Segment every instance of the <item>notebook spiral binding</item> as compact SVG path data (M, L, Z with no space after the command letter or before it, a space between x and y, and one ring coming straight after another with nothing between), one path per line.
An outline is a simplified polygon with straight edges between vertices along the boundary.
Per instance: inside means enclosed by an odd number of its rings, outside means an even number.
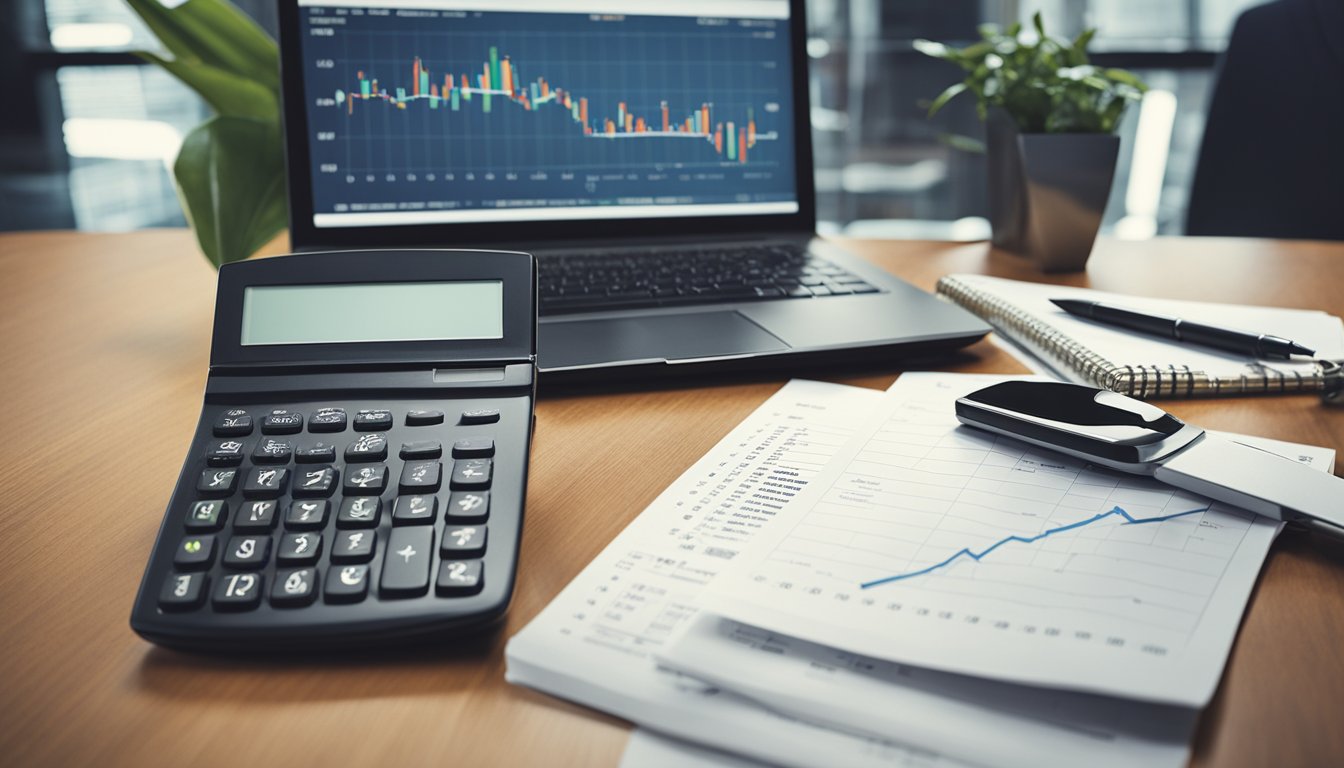
M1208 397L1238 394L1273 394L1311 391L1324 393L1328 399L1340 399L1339 365L1322 361L1309 376L1293 371L1286 372L1261 363L1251 362L1239 376L1219 377L1183 365L1151 366L1119 365L1108 360L1048 323L999 298L970 286L950 276L944 276L936 284L936 292L980 317L1004 335L1050 361L1074 371L1092 385L1141 399L1153 398Z

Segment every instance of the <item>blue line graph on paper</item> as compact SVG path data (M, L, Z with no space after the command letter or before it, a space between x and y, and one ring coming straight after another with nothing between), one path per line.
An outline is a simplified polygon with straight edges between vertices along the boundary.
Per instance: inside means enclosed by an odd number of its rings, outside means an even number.
M964 556L978 562L1001 546L1013 542L1029 544L1056 534L1083 527L1113 516L1119 516L1125 519L1127 524L1157 523L1209 511L1207 506L1167 515L1139 518L1134 517L1121 507L1115 506L1111 510L1080 521L1050 529L1031 537L1013 535L1002 539L979 552L974 552L969 548L964 548L941 562L915 571L886 577L862 583L859 587L866 589L892 582L908 579L927 574L951 564Z
M776 599L788 594L800 594L817 620L847 621L863 614L894 631L919 625L920 616L947 616L966 627L1007 625L1042 632L1084 632L1174 649L1197 627L1231 558L1252 524L1251 518L1150 479L1118 473L959 425L947 406L915 396L893 409L816 499L751 569L753 582Z

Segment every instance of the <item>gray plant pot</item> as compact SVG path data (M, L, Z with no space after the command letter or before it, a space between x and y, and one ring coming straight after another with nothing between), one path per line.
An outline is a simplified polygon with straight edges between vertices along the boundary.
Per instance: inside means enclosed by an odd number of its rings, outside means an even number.
M1119 148L1119 137L1108 134L1022 134L1008 115L1001 111L991 111L987 124L988 188L993 245L1026 258L1044 272L1070 272L1083 270L1096 239L1111 187Z

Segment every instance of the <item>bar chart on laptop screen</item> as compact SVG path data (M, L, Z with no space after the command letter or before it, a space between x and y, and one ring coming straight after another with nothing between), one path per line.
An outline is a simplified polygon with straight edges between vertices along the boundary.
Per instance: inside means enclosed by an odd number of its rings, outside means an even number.
M646 215L651 209L705 213L792 212L795 207L787 2L667 3L674 10L683 5L688 14L646 15L604 12L536 12L536 8L586 9L588 3L514 3L437 5L427 1L424 8L304 6L301 11L314 206L319 226L365 223L371 213L384 224L529 218L517 209L533 209L542 218ZM689 15L719 8L719 12L766 12L761 16ZM592 8L621 9L622 3L603 2ZM650 3L628 3L629 7L650 13Z

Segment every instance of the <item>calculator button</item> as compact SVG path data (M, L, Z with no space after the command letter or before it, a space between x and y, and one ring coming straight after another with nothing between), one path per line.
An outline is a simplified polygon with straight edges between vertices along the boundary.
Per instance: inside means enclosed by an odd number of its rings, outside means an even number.
M330 504L326 499L320 500L296 500L290 504L285 522L287 528L296 530L317 529L324 528L329 511Z
M444 559L473 558L481 557L485 551L487 535L487 526L446 526L441 541L440 551Z
M213 560L215 540L214 535L198 535L185 537L179 545L175 553L173 562L176 567L186 570L201 570L209 567Z
M326 601L334 603L349 603L362 601L368 594L368 577L369 567L365 565L345 565L328 569L325 587Z
M496 409L486 409L482 408L463 411L460 418L460 423L464 425L494 423L499 421L500 417L500 412Z
M212 598L212 604L218 610L249 610L258 607L263 586L263 576L258 573L235 573L223 575L215 586Z
M253 427L252 417L244 410L238 409L231 409L222 413L215 422L213 429L213 434L218 437L235 436L245 436L251 434Z
M202 472L197 485L197 491L204 495L219 496L231 496L237 485L238 469L218 469L216 470L206 470Z
M444 412L436 410L410 410L406 416L406 426L423 426L440 424L444 422Z
M268 438L260 441L252 452L252 461L257 464L281 464L288 463L294 451L290 442Z
M366 434L349 444L345 451L345 461L350 462L376 462L385 460L387 456L387 438L381 434Z
M400 459L439 459L442 455L442 446L440 442L435 440L417 441L403 443L400 450Z
M304 533L291 533L283 535L277 554L277 562L286 565L308 565L316 563L321 554L322 546L322 535L313 531Z
M380 586L380 597L411 597L425 594L428 590L430 579L430 568L433 552L433 529L429 527L411 527L393 528L384 557Z
M211 466L238 466L242 462L244 445L241 441L225 439L213 442L207 449L206 456L206 463Z
M261 429L264 434L292 434L301 431L303 426L303 415L299 413L282 409L276 409L262 419Z
M380 498L370 496L345 498L342 502L337 518L337 525L342 528L363 528L376 527L380 521L382 503Z
M171 573L166 579L160 593L159 600L159 606L166 611L181 610L188 610L198 607L203 601L205 593L205 587L208 581L207 575L202 573Z
M223 557L223 564L228 567L235 568L254 568L264 566L269 558L271 539L267 536L253 536L241 537L235 536L230 539Z
M372 559L376 550L377 536L376 532L367 530L358 531L341 531L336 534L330 560L334 563L364 563Z
M284 491L288 481L289 470L285 468L264 467L254 467L249 472L243 487L243 495L250 498L273 498L281 495Z
M467 459L455 462L452 470L451 485L452 489L485 489L490 487L492 471L492 459Z
M316 597L317 570L313 568L302 568L298 569L277 571L271 594L271 605L283 607L301 607L312 603Z
M453 444L452 453L452 458L489 458L494 456L495 452L494 439L486 437L477 437L458 440Z
M194 503L189 510L185 524L187 530L200 531L218 530L222 525L227 514L227 502L220 500L200 501Z
M447 518L457 522L464 522L483 521L489 513L490 495L488 491L480 492L455 492L451 494L445 513Z
M344 431L347 425L347 416L345 410L341 408L321 408L309 417L309 430L314 433L339 432Z
M234 522L234 529L252 531L269 530L274 527L276 520L277 502L272 500L244 502Z
M482 570L482 562L478 560L469 562L455 561L445 561L441 563L436 586L437 593L442 596L464 596L479 593L483 585Z
M354 420L354 428L358 431L374 431L390 429L393 425L393 419L390 411L383 409L369 409L359 411Z
M438 461L421 461L419 462L407 462L403 467L399 482L401 493L432 493L438 490L441 484L442 467Z
M312 444L302 445L294 453L296 463L333 463L336 459L336 452L334 444L323 442L317 442Z
M393 510L393 525L416 524L431 524L436 520L437 506L437 498L432 495L412 495L408 496L401 496L396 499Z
M381 495L387 485L387 466L379 464L380 465L366 465L356 468L350 467L344 482L344 491L346 495L365 495L374 496Z
M338 476L337 472L333 467L296 468L293 492L294 497L326 497L331 495L336 488Z

